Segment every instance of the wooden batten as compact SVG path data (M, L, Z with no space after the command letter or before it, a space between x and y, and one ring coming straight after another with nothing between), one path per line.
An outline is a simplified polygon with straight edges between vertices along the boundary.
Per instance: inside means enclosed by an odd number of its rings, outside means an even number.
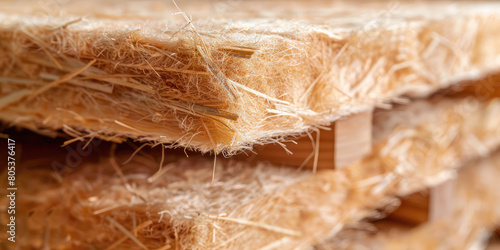
M456 180L452 179L442 183L436 186L431 188L429 194L429 206L428 211L429 213L428 220L431 221L437 220L453 212L455 208L456 188Z
M429 194L427 189L426 191L422 192L415 193L405 197L401 198L401 203L399 207L390 214L389 213L388 219L403 223L405 224L414 225L420 224L428 221L429 217L428 208L429 210Z
M335 167L339 168L350 164L360 159L370 153L372 148L372 112L362 112L351 116L346 119L342 119L336 122L334 127L335 137L334 159Z
M454 211L455 205L456 180L449 180L422 192L415 193L405 197L401 198L401 205L387 217L390 219L408 224L415 225L430 221L437 220L445 216Z
M314 168L316 159L318 168L340 168L352 163L362 158L371 152L372 144L372 112L369 111L355 114L337 121L330 126L329 130L320 130L319 135L315 132L309 136L303 137L292 142L283 143L282 145L274 144L255 147L256 156L252 156L251 158L258 161L268 161L274 164L279 165ZM319 143L315 142L319 136ZM283 146L292 153L288 153ZM319 149L315 151L317 145Z

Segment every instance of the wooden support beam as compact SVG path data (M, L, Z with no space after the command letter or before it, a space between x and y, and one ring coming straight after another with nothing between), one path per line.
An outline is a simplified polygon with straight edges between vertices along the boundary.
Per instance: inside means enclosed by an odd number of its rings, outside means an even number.
M452 179L442 183L436 186L431 188L429 194L429 210L428 208L429 213L428 220L431 221L437 220L453 212L455 208L456 190L456 179Z
M405 197L401 198L401 205L387 217L394 220L413 225L424 223L424 222L437 220L453 212L455 208L456 188L456 179L446 181L423 192L415 193Z
M449 87L441 90L436 93L438 95L446 95L459 97L463 97L472 96L483 100L492 98L496 97L500 97L500 74L496 73L487 76L479 80L469 81L464 82L460 84Z
M309 168L315 167L315 156L317 161L317 168L340 168L348 165L362 158L371 152L372 144L372 112L368 111L350 116L337 121L331 125L329 130L320 130L319 137L319 143L315 143L319 135L316 133L295 140L296 143L291 142L283 143L283 145L273 144L255 147L254 151L258 154L251 157L252 160L261 161L269 161L276 165L281 165L297 167L303 166ZM238 159L248 160L248 157L238 156ZM283 147L284 145L292 154L287 153ZM316 146L320 146L318 150L314 150Z
M372 145L372 112L364 112L350 116L346 119L342 119L337 121L334 126L335 138L334 157L335 167L340 168L348 165L371 153Z
M423 223L428 221L429 215L428 211L429 205L429 194L427 189L426 191L422 192L415 193L405 197L402 197L400 206L389 214L388 219L404 223L410 225L415 225Z

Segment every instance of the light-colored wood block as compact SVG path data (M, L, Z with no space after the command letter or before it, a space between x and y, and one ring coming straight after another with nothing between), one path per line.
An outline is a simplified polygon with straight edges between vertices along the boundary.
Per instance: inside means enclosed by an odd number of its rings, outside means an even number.
M456 188L456 180L452 179L442 183L430 189L429 198L429 209L428 207L429 213L428 220L431 221L437 220L453 212L455 208Z
M255 147L254 151L258 154L251 157L257 161L268 161L276 165L280 165L296 167L314 168L315 156L315 151L314 149L317 144L316 141L318 137L317 132L311 134L311 137L307 136L294 140L296 142L286 142L281 145L275 144L271 144ZM335 141L334 132L334 126L332 125L329 130L320 130L319 139L319 148L317 158L317 168L334 168L334 153L333 155ZM290 152L288 152L282 147L284 146Z
M357 160L362 158L371 152L372 142L372 112L370 111L343 118L337 121L329 127L329 130L319 130L319 134L315 132L307 136L294 140L297 143L289 142L283 143L282 145L274 144L254 147L257 154L250 159L261 161L268 161L274 164L279 165L314 168L340 168L352 163ZM238 159L246 159L242 155ZM286 151L283 147L284 146L291 154ZM319 138L319 143L316 142Z
M362 112L337 121L334 126L335 137L334 158L334 164L337 169L348 165L362 158L362 157L371 153L372 145L372 112Z
M444 182L425 191L412 194L405 197L401 198L401 205L389 215L389 219L398 221L413 225L436 220L448 215L453 212L455 208L456 188L456 180L452 179Z

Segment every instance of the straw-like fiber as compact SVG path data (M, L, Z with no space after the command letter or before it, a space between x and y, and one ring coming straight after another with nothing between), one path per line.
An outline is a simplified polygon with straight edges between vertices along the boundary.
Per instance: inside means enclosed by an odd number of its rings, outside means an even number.
M288 135L297 135L328 124L343 116L376 107L386 107L402 95L426 96L441 88L464 80L477 79L500 68L500 48L496 42L500 33L500 6L496 3L450 5L446 3L403 3L394 6L386 3L354 4L337 4L305 1L292 4L283 11L283 2L257 4L241 2L236 11L223 18L210 18L206 4L191 2L181 4L182 10L193 10L193 15L170 15L179 12L174 3L160 7L146 3L131 9L132 3L120 1L113 4L102 4L102 8L79 8L78 2L62 6L57 14L40 15L38 1L25 1L0 7L0 110L0 119L11 124L25 127L42 132L62 130L80 139L97 137L116 142L129 138L176 147L181 146L205 152L212 151L232 154L259 144L279 141ZM265 8L266 12L256 12L255 8ZM126 5L131 13L121 11ZM98 6L103 1L97 1L91 6Z

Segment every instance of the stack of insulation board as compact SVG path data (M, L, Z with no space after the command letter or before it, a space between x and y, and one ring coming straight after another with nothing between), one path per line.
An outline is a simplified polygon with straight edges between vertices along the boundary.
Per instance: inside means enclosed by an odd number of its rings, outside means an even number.
M214 2L196 1L162 2L112 1L5 1L0 6L0 118L5 125L32 130L46 137L8 129L2 136L17 140L17 242L0 239L7 248L86 249L292 249L314 247L321 249L369 247L376 248L454 248L484 246L500 218L499 166L500 128L500 4L489 2L449 2L237 1ZM9 221L6 182L1 182L0 221L4 228ZM4 169L2 179L8 179Z

